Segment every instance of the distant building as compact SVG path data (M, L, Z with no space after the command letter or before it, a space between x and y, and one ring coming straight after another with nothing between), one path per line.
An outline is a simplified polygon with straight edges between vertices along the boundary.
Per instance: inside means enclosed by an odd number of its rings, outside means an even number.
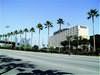
M77 37L81 36L83 38L89 39L88 30L89 29L85 26L74 26L70 28L61 29L63 30L54 32L53 37L52 35L49 39L49 47L52 47L50 46L55 47L61 47L61 43L60 45L61 41L67 40L65 39L69 36L79 36Z

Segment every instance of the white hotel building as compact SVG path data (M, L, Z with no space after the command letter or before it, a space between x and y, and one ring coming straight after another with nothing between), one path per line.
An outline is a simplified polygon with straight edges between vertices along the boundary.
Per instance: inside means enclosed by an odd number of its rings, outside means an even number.
M89 39L88 30L89 29L85 26L74 26L70 28L61 29L63 30L54 32L53 37L52 35L49 39L49 47L61 47L61 43L60 45L61 41L63 41L67 39L66 37L69 36L81 36L83 38Z

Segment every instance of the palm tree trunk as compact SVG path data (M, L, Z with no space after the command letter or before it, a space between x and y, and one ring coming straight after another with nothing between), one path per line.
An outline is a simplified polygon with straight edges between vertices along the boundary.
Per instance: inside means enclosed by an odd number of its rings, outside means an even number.
M2 40L4 41L4 36L2 36Z
M16 45L17 43L17 34L15 35L16 37Z
M8 41L10 41L10 36L8 36Z
M21 32L20 34L20 44L21 42Z
M31 32L31 44L32 46L33 36L33 32Z
M12 34L11 36L11 43L12 41Z
M70 31L68 29L68 33L69 41L69 52L71 52L70 49L70 40L71 36L70 35Z
M77 55L79 52L79 37L77 35Z
M26 31L25 33L25 44L26 42Z
M49 32L50 30L48 26L48 28L48 49L49 47Z
M96 50L95 42L95 38L94 27L94 17L92 17L92 21L93 27L93 52L97 51Z
M69 54L71 52L70 49L70 37L69 40Z
M15 34L15 46L17 46L17 34Z
M39 30L39 39L38 44L40 48L40 28Z
M61 32L61 25L60 23L59 29Z
M10 37L11 39L10 38L11 45L11 49L12 47L12 34Z
M25 31L25 37L24 46L24 51L26 48L26 42L27 38L26 35L27 36Z

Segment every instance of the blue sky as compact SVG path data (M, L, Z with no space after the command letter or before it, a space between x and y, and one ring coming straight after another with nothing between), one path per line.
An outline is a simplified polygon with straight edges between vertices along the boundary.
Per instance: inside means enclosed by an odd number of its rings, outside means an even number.
M50 34L51 36L53 32L57 30L59 26L56 24L56 20L59 18L63 18L65 22L66 23L62 26L63 28L68 27L67 24L68 23L72 24L71 25L71 26L78 25L84 25L88 27L89 29L89 35L93 34L92 33L92 29L91 20L87 20L86 17L87 17L87 13L90 9L94 9L95 8L99 10L100 10L100 0L0 0L0 34L3 33L12 32L10 31L18 30L26 28L30 29L32 27L36 28L37 23L41 23L44 24L46 20L50 20L53 23L54 27L50 29ZM95 22L95 33L100 34L100 26L99 19L96 19ZM45 28L42 32L41 30L41 40L44 40L41 42L46 42L45 39L47 39L47 32ZM36 33L34 33L35 40L37 40L38 34L38 29L36 29ZM9 29L5 28L8 24L10 27Z

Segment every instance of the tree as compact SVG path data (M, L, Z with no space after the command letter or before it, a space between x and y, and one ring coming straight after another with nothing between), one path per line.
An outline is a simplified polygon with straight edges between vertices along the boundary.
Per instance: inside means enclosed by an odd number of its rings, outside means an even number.
M71 52L71 46L72 48L71 44L72 38L74 36L68 36L66 37L68 42L69 48L69 52Z
M70 51L71 43L72 36L68 36L66 37L69 43L69 49Z
M7 33L8 38L8 42L11 35L11 33Z
M3 42L5 39L5 34L3 34L2 36L3 38Z
M77 40L75 39L71 41L71 45L76 47L77 50Z
M46 21L45 26L46 29L47 27L48 31L48 41L49 41L49 37L50 27L53 27L52 23L50 21ZM48 43L48 48L49 46L49 42Z
M40 22L38 25L37 23L37 27L39 30L39 37L38 44L40 48L40 31L43 30L43 26Z
M87 52L89 44L89 40L85 38L81 39L80 38L79 42L82 47L83 51L86 51Z
M87 19L91 19L92 20L93 28L93 50L95 53L96 49L95 43L95 39L94 26L94 20L96 16L96 19L99 15L99 11L98 13L97 9L90 9L89 13L88 11L88 15Z
M14 34L15 33L11 32L10 33L11 40L9 41L13 42L12 37ZM13 48L13 45L10 47ZM13 44L13 43L12 42L12 44Z
M86 45L84 44L89 44L89 40L85 38L84 38L80 40L80 44Z
M15 34L13 32L9 33L11 34L11 42L12 40L12 36Z
M59 24L59 30L61 30L61 25L65 23L64 22L63 19L59 18L57 21L57 24Z
M5 41L7 41L7 34L3 35L5 36Z
M2 36L1 34L0 37L0 41L2 37Z
M73 46L72 47L76 49L75 51L74 49L74 53L78 53L80 42L79 44L79 40L82 38L80 36L74 35L71 42L69 43Z
M39 49L38 45L34 45L32 49L35 51L38 51Z
M27 28L24 29L25 35L25 44L27 39L27 35L28 29Z
M70 43L68 41L64 40L63 42L62 40L60 44L64 47L64 53L66 50L66 46Z
M18 40L17 37L18 31L16 30L14 31L15 39L16 44Z
M20 43L21 41L21 36L23 33L23 31L21 30L19 31L20 37Z
M35 32L35 29L33 27L30 29L31 35L31 44L32 46L33 36L33 32Z
M74 41L73 39L74 43L73 41L74 45L74 47L75 45L77 50L78 48L79 42L79 38L76 34L74 37Z

